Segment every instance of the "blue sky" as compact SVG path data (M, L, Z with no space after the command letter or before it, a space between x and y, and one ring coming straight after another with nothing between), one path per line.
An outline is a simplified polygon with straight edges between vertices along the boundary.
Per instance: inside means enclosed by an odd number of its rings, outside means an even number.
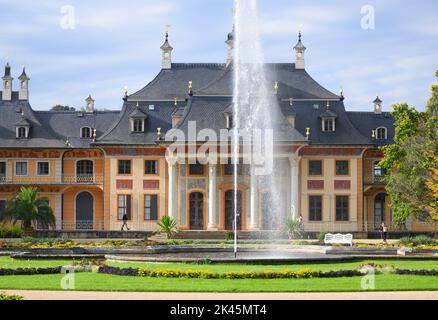
M18 77L24 64L30 78L31 104L35 109L46 110L56 104L65 104L79 108L85 105L84 99L91 93L98 108L119 109L122 104L123 87L127 85L131 93L140 89L154 78L161 65L161 53L159 49L164 39L165 25L171 24L170 40L174 49L173 62L226 62L225 38L232 25L232 0L168 0L164 1L136 0L112 1L0 0L0 65L10 62L14 78ZM268 62L294 62L293 47L297 40L298 25L302 25L304 43L307 47L306 58L307 71L324 86L337 94L343 85L347 109L370 111L376 94L382 98L385 110L390 110L393 103L407 102L422 110L430 94L430 85L435 82L434 72L438 67L438 2L434 0L318 0L259 0L265 57ZM361 7L371 5L375 10L375 28L366 30L361 27ZM66 29L61 27L65 14L61 11L64 6L74 7L75 29Z

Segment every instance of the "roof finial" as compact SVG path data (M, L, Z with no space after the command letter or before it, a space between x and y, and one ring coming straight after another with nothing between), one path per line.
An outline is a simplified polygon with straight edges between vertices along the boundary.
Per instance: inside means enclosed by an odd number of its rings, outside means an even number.
M329 110L330 108L330 101L327 100L327 102L326 109Z
M188 83L188 92L190 96L193 96L193 81L190 80Z
M279 89L279 85L278 81L275 81L274 87L274 91L275 95L278 95Z

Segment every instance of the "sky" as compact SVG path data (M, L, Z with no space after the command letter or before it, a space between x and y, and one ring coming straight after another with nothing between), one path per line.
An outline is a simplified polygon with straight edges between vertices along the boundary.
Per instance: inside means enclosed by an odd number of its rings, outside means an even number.
M35 110L47 110L57 104L68 105L79 109L85 106L85 98L92 94L98 109L120 109L122 105L123 89L127 85L130 94L139 90L152 80L161 69L161 51L166 25L170 25L170 43L174 47L173 62L226 62L227 53L224 42L232 26L232 0L126 0L122 1L102 0L85 1L73 0L0 0L0 58L1 74L7 61L11 64L13 76L17 79L24 65L30 79L30 103ZM422 111L430 95L430 86L437 81L434 75L438 67L438 1L434 0L258 0L265 61L293 63L295 59L293 48L297 41L298 30L302 29L304 43L306 47L306 69L312 77L332 92L337 93L343 88L346 106L348 110L373 111L372 102L378 94L383 101L384 110L390 111L392 104L406 102ZM14 80L14 90L18 89L18 80Z

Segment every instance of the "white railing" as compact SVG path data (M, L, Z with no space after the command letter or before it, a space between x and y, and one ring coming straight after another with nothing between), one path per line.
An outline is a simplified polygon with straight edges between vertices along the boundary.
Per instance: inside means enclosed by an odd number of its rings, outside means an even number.
M63 180L62 178L63 183L68 184L76 184L74 183L81 184L102 184L103 182L103 176L101 175L63 175Z

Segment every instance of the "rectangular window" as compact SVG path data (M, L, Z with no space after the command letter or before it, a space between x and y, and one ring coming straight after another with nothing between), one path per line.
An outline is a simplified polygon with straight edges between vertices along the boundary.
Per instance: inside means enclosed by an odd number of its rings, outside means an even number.
M348 175L349 173L349 161L347 160L343 160L341 161L336 161L336 175Z
M154 221L158 220L158 196L156 195L145 195L144 200L144 216L145 220L150 220Z
M151 175L155 175L158 174L158 161L154 160L146 160L145 163L145 174Z
M119 220L123 220L123 216L126 214L128 218L128 220L131 220L131 195L118 195L118 218Z
M322 123L323 123L323 132L334 132L335 130L335 120L333 119L324 119Z
M6 208L6 200L0 200L0 213L4 212Z
M235 165L233 164L227 164L225 165L224 166L224 175L234 175L235 167ZM238 165L237 168L237 175L242 175L242 165Z
M7 177L6 176L6 162L0 162L0 179L3 178Z
M309 196L309 220L312 221L322 221L322 196Z
M131 174L131 160L119 160L118 165L118 174Z
M322 160L310 160L309 163L309 175L312 176L318 175L322 175Z
M144 120L140 119L136 119L135 121L134 119L134 125L133 123L134 127L133 130L135 133L139 133L144 132L143 126Z
M28 163L26 162L16 162L15 165L15 175L18 176L27 176L28 174Z
M49 174L50 169L49 166L49 162L38 162L37 165L37 175L40 176L48 176Z
M336 221L349 221L349 197L347 196L336 196Z
M192 175L204 175L204 167L203 165L198 163L199 164L190 164L189 167L189 174Z

